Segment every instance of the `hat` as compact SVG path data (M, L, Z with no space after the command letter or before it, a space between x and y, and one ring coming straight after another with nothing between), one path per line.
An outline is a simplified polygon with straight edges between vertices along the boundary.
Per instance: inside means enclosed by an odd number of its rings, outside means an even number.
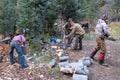
M21 30L19 29L17 29L16 32L16 34L21 34Z
M108 19L106 15L103 15L102 18L103 20L107 20Z
M69 17L68 22L72 21L72 18L70 18Z

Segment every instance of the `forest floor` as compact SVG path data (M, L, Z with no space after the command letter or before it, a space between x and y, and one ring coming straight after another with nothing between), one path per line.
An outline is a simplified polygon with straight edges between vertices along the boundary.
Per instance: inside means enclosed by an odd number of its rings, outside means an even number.
M33 54L32 56L30 51L26 57L25 55L26 61L28 64L30 66L24 69L21 69L19 63L14 63L16 64L11 65L9 61L9 55L10 48L9 44L4 43L0 43L0 80L72 80L72 74L66 74L61 72L57 64L53 69L49 69L47 65L49 60L53 58L57 58L57 57L54 50L49 50L45 52L47 53L42 53L42 54L39 52L32 52ZM106 44L107 52L105 56L105 60L107 64L108 63L109 66L107 67L103 66L98 63L99 53L99 52L97 53L95 57L95 61L93 61L93 63L89 68L88 66L89 71L89 75L88 76L89 80L120 80L120 44L120 36L119 31L120 33L119 23L113 23L111 24L110 25L110 32L115 33L110 36L117 38L117 40L115 41L110 40L106 40ZM64 55L66 55L70 57L70 62L76 62L84 57L89 57L89 56L92 51L92 50L96 45L96 43L93 36L95 35L89 35L88 33L87 37L91 36L91 39L87 38L83 40L83 50L74 50L70 49L64 50ZM1 60L1 58L2 59L2 63ZM56 62L59 63L59 61ZM2 58L3 57L3 60Z
M40 61L38 65L36 65L32 62L28 61L29 67L24 69L20 69L19 66L19 64L15 63L14 65L10 65L9 58L6 58L7 60L0 63L0 80L72 80L72 75L70 74L65 74L59 71L58 65L50 70L47 68L46 64L41 61ZM88 66L89 71L89 75L88 76L89 80L120 80L120 57L120 40L114 41L106 40L107 52L105 57L105 61L109 64L109 67L105 67L99 64L98 63L99 51L98 53L95 57L96 61L93 61L93 63L89 68ZM95 40L83 40L83 50L73 50L69 49L65 50L65 55L68 55L70 57L70 61L72 62L77 61L80 59L84 57L88 57L90 54L92 50L96 45L96 44ZM9 51L9 45L7 44L1 43L4 47L6 49L6 53L10 52Z

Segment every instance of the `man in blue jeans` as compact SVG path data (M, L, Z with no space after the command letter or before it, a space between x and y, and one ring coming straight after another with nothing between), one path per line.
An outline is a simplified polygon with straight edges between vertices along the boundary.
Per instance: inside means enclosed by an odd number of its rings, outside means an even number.
M18 54L18 56L20 63L22 69L23 69L29 66L25 64L25 60L22 49L21 45L25 45L26 44L26 40L24 36L22 35L20 30L18 29L16 32L16 33L12 40L10 44L11 49L9 54L10 58L10 63L13 64L15 63L14 58L14 54L13 53L15 48Z

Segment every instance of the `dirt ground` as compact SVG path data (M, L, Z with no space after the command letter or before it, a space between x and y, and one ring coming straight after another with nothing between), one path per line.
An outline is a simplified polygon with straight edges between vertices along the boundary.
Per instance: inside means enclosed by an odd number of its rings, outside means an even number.
M70 74L65 74L58 71L58 67L57 66L51 70L48 70L48 69L45 64L41 62L39 65L34 65L33 63L29 62L29 67L23 70L19 68L19 64L10 65L9 60L8 58L7 61L3 62L0 62L0 80L72 80L72 75ZM89 80L120 80L120 57L119 59L120 53L120 40L114 41L107 40L106 43L107 48L107 52L106 55L105 60L109 65L109 67L105 67L98 64L98 60L99 52L98 53L95 57L95 59L96 59L90 67L88 67L90 73L89 74ZM82 58L84 57L88 57L90 54L92 50L96 45L96 43L93 39L93 41L87 40L89 41L83 41L83 50L80 51L76 50L77 51L69 50L69 49L65 51L65 55L68 55L70 57L70 61L73 62L73 61L77 61ZM5 48L7 54L9 51L9 45L7 44L2 44Z

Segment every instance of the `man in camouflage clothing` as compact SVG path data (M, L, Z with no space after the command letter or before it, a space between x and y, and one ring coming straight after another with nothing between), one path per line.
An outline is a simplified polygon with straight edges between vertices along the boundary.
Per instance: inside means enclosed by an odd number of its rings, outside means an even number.
M94 56L96 55L97 51L99 51L100 49L99 62L100 64L106 66L108 65L104 63L104 61L106 50L105 40L108 36L109 38L110 33L108 29L108 24L107 26L108 21L106 16L105 15L101 17L103 18L101 19L99 19L96 26L95 30L96 36L96 42L97 44L96 49L95 47L90 56L90 59L91 57L94 61Z
M68 45L70 45L74 37L75 37L75 43L74 50L78 50L76 49L82 50L82 39L85 32L83 28L81 27L82 26L77 23L74 23L72 19L71 18L68 20L68 24L69 22L71 32L65 36L65 38L69 38L68 43ZM79 48L78 49L78 47L79 47Z

